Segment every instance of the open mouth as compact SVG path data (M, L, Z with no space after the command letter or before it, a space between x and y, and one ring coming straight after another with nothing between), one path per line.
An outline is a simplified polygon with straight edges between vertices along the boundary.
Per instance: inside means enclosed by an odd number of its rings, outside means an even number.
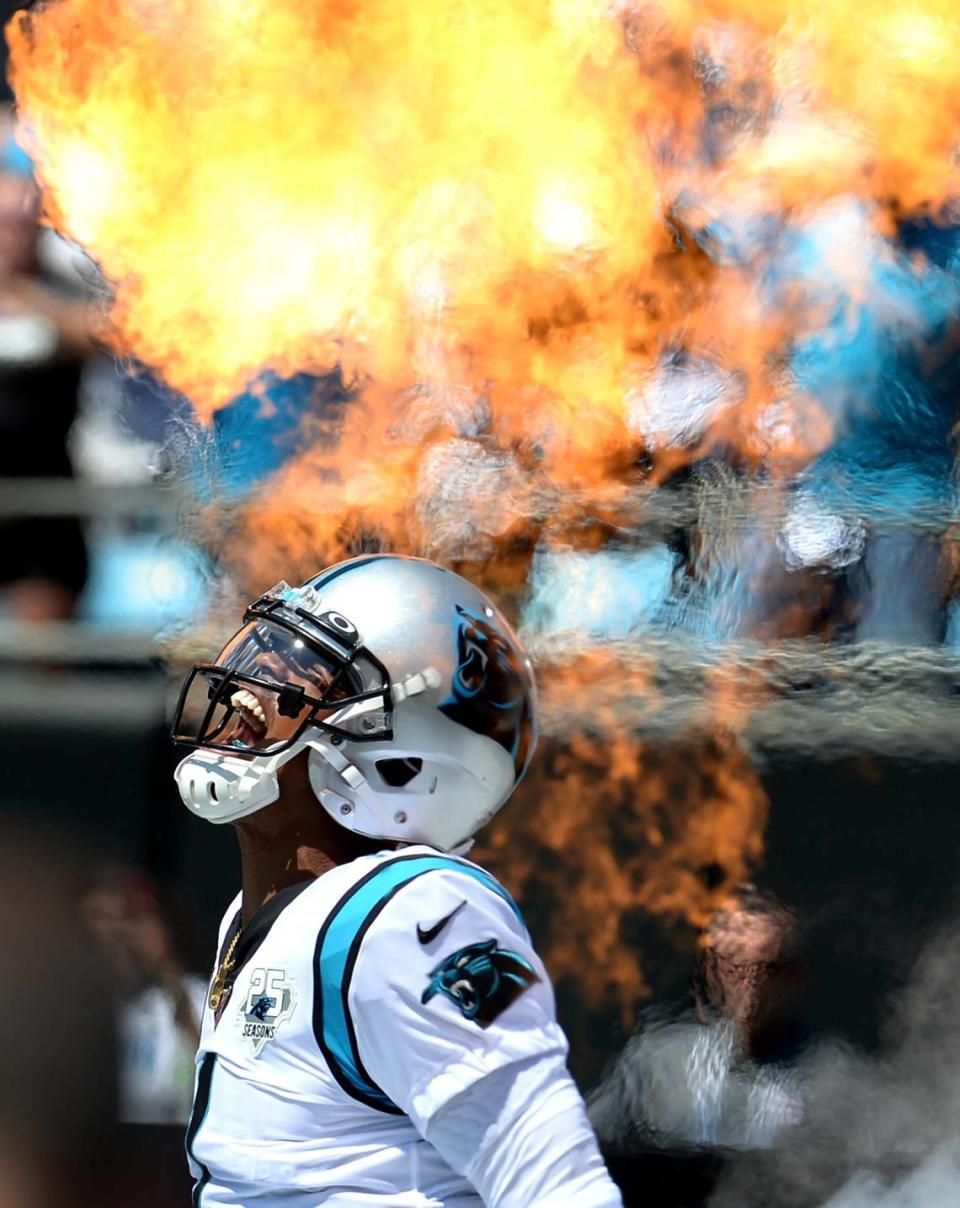
M239 689L230 698L230 704L235 713L234 726L228 740L234 745L249 747L257 746L267 735L267 720L262 704L248 689Z

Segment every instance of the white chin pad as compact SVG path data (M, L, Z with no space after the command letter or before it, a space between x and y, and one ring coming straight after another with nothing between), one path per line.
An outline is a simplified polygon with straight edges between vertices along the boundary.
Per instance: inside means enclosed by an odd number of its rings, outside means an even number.
M190 812L215 824L229 823L253 813L276 801L279 795L277 769L299 752L295 749L270 758L245 759L217 752L198 749L181 761L175 772L175 779L182 799Z

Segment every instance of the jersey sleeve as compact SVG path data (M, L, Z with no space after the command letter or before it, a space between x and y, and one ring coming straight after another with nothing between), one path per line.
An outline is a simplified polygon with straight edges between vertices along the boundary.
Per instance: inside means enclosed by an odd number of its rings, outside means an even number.
M384 902L355 944L352 974L343 997L355 1043L358 1072L424 1132L433 1114L481 1078L508 1065L548 1053L566 1054L567 1042L556 1021L553 993L545 968L533 948L516 906L494 879L475 866L451 860L404 885Z

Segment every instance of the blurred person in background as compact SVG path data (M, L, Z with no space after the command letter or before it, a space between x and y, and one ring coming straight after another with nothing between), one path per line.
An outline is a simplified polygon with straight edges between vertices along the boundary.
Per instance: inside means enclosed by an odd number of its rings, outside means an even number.
M84 914L115 976L122 999L119 1012L120 1048L120 1119L127 1124L184 1124L188 1117L193 1095L194 1057L198 1045L206 982L184 971L171 926L164 917L150 879L128 868L105 872L84 897Z
M69 479L73 473L67 450L67 438L76 415L81 376L86 361L93 353L93 313L88 290L66 244L39 225L39 195L32 178L30 162L16 141L12 110L0 111L0 479ZM87 553L82 529L75 517L29 517L0 519L0 534L6 555L0 590L0 601L15 619L34 622L69 619L87 577Z
M801 980L799 923L794 915L771 896L746 885L717 911L701 936L694 973L692 1003L678 1011L652 1007L606 1079L589 1098L589 1115L601 1141L612 1148L714 1146L749 1149L772 1147L786 1127L802 1123L804 1110L796 1064L809 1038L795 1011Z
M74 868L55 856L53 843L11 836L7 833L0 858L0 911L4 920L0 948L6 993L6 1034L0 1066L0 1208L85 1208L112 1203L109 1186L116 1160L116 1105L114 1004L110 976L76 908L79 882Z

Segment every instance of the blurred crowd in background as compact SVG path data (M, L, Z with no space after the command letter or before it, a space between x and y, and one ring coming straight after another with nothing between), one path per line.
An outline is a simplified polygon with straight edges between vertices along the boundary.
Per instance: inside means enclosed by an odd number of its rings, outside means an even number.
M7 921L1 946L8 1025L0 1073L0 1205L6 1208L153 1202L137 1169L124 1167L118 1123L184 1126L190 1109L208 955L197 947L205 928L194 919L177 928L177 907L145 865L160 869L142 774L146 757L155 784L168 784L167 768L155 758L164 711L155 665L154 637L168 625L202 617L207 600L201 555L176 533L178 500L163 453L186 409L146 374L116 363L95 340L103 315L104 285L85 253L40 222L40 199L30 160L18 141L11 92L2 86L0 101L0 653L0 679L8 719L3 738L4 762L22 764L24 776L8 775L0 796L5 832L0 859L0 898ZM107 789L106 818L90 818L86 808L99 794L92 775L111 747L133 737L139 743L123 798ZM78 717L80 761L61 742ZM108 815L125 807L130 824L111 827ZM150 703L131 715L130 702L143 692ZM18 725L34 736L25 748Z
M202 611L202 583L184 549L164 538L163 511L147 489L163 472L162 452L178 409L167 394L119 366L96 346L94 332L101 317L103 286L93 265L79 249L39 222L40 203L30 161L17 142L14 114L9 104L0 115L0 401L0 520L4 551L0 616L18 622L62 622L73 618L93 624L153 631L166 620ZM111 506L111 490L130 489Z

